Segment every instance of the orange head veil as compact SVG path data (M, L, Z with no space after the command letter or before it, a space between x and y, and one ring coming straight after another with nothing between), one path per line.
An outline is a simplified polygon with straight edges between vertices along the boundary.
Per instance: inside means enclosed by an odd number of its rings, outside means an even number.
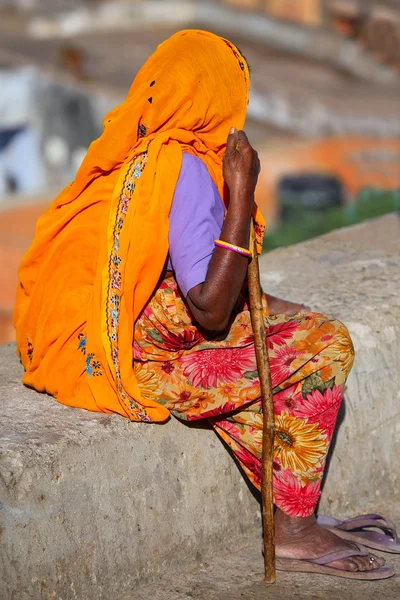
M134 324L150 297L161 275L168 252L168 219L184 151L200 157L206 165L225 202L229 202L222 178L222 159L230 126L244 127L249 91L249 73L247 63L236 47L223 38L207 32L188 30L177 33L160 45L138 73L125 101L105 117L103 135L91 145L73 183L64 190L39 220L34 241L23 260L19 272L20 281L14 318L19 353L25 368L24 382L40 391L47 391L63 403L106 412L117 412L134 420L163 421L170 412L160 404L143 398L132 370L132 343ZM264 228L261 215L256 210L255 217L260 231Z

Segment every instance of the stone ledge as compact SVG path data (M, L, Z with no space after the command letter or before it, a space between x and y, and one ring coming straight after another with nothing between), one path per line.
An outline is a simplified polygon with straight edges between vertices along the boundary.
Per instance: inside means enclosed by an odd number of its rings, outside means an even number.
M2 403L0 434L0 597L5 600L89 599L103 600L129 593L135 585L229 549L236 550L259 531L259 506L225 448L212 431L199 427L189 427L171 419L166 425L135 424L117 416L94 414L65 407L44 395L40 395L20 385L21 372L12 343L0 348L0 391ZM372 500L382 503L398 494L400 433L399 400L399 360L400 308L399 303L400 221L395 214L352 228L344 229L301 245L268 253L261 260L264 286L268 291L311 304L312 308L340 317L349 326L357 351L355 367L349 380L344 420L339 430L320 508L339 515L370 508Z
M61 600L70 598L108 600L114 594L127 594L138 583L202 559L208 555L239 548L259 525L259 507L234 462L213 431L200 427L189 427L172 419L165 425L136 424L117 416L92 413L62 406L51 398L22 387L19 381L22 373L15 357L15 345L9 344L0 348L2 412L0 450L0 597L5 600L51 599L53 590Z
M348 380L342 423L338 430L335 449L326 479L320 509L343 514L354 512L366 503L399 497L400 463L400 356L399 349L400 325L400 215L392 214L353 227L341 229L308 242L289 248L282 248L263 256L260 265L263 287L272 293L308 304L313 310L335 316L344 322L350 331L356 351L355 364Z

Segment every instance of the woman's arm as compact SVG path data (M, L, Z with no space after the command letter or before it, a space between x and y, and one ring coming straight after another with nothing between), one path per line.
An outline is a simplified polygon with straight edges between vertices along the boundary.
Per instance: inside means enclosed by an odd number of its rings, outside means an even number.
M218 247L215 247L208 269L205 281L191 289L186 297L192 314L201 327L214 331L222 331L226 328L246 277L248 262L247 258L235 252ZM233 129L228 137L226 152L224 157L223 174L230 193L230 203L221 233L220 239L245 248L249 248L249 238L250 222L254 199L254 194L260 168L257 152L251 147L244 132Z

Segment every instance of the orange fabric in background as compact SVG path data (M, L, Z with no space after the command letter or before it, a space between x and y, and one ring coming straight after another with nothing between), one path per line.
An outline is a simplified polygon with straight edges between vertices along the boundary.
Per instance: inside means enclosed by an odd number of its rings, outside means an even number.
M46 391L63 403L96 411L115 412L134 420L163 421L169 416L169 411L156 402L142 399L132 368L132 342L134 322L148 301L162 272L168 252L168 217L181 165L182 151L190 152L203 160L223 197L222 159L230 126L242 129L245 119L249 89L249 74L246 62L235 47L224 39L206 32L187 30L176 34L159 46L137 75L125 101L106 116L104 134L91 145L73 183L65 189L38 221L35 238L20 267L17 300L14 318L18 349L25 371L23 382L39 391ZM147 163L137 183L120 237L121 281L117 370L107 330L107 296L111 247L125 177L134 159L147 151ZM84 362L93 358L100 366L98 376L88 376ZM139 125L147 128L144 137L139 136Z

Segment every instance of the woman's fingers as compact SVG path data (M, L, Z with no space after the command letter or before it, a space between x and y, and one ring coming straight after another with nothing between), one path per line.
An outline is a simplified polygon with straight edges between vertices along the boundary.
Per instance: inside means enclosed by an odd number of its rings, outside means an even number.
M226 153L228 155L234 153L239 139L239 134L238 130L234 127L232 127L228 136L227 142Z
M251 147L247 136L243 130L238 130L234 127L232 127L228 136L226 150L227 152L240 151L241 147L244 145Z
M238 133L239 143L242 142L243 142L249 146L250 146L250 144L246 134L243 130L239 130Z
M231 192L234 190L247 190L251 195L254 191L257 181L260 165L257 152L252 147L244 131L239 131L233 127L230 131L227 141L227 145L223 163L223 173L225 181Z

